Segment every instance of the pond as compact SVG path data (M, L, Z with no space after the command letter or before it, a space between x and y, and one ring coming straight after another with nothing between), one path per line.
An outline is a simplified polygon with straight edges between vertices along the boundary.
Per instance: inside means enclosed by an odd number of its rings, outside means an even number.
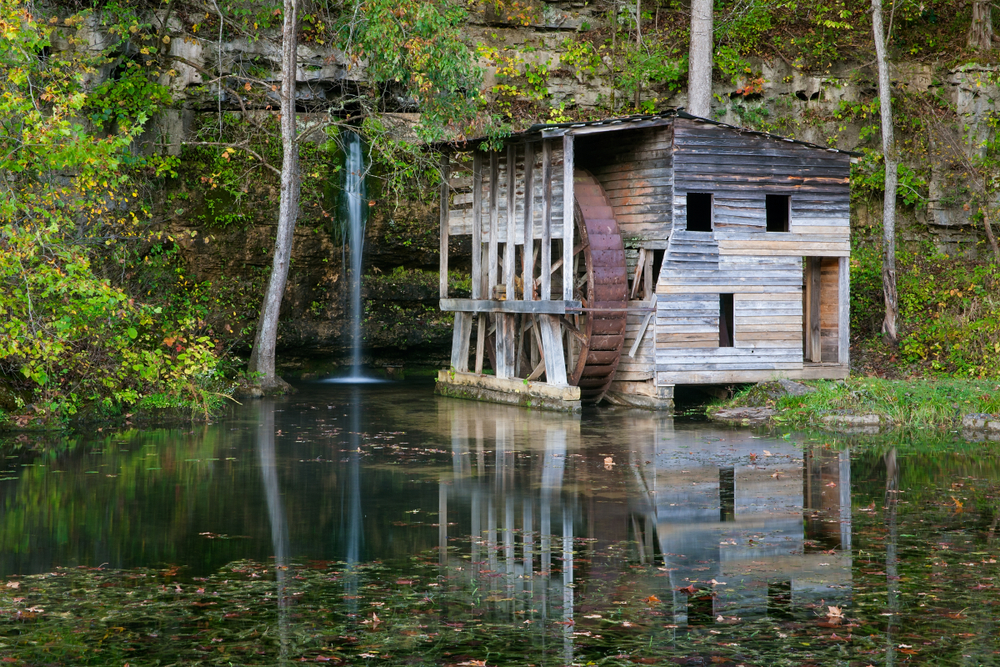
M757 432L638 411L604 409L571 416L436 397L428 384L387 383L358 386L309 384L289 398L250 402L210 425L91 432L45 443L23 434L6 439L0 475L0 661L25 665L266 665L306 662L352 665L1000 665L997 607L1000 462L995 446L954 440L927 446L849 441L826 434Z

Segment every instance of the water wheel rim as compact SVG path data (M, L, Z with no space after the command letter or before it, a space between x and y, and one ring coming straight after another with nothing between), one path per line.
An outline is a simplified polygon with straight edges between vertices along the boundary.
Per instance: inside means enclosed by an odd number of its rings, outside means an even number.
M574 298L578 298L586 309L603 308L608 310L586 310L575 316L575 323L565 317L567 336L567 377L569 384L580 387L582 402L597 403L602 399L614 380L624 344L628 298L624 245L614 211L599 181L586 170L576 169L574 180L574 222L580 242L574 248L574 259L581 251L584 255L583 276L586 292L574 290ZM575 359L570 352L574 333L582 335ZM594 243L595 234L601 237L600 257L595 254ZM595 324L601 321L601 335L595 335ZM577 273L574 269L574 281L578 281ZM584 327L570 325L579 325L582 319Z

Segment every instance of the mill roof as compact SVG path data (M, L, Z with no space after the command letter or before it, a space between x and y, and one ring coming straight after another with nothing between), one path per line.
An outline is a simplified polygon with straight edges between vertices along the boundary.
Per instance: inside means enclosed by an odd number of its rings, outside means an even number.
M561 123L544 123L534 124L525 130L508 135L505 139L529 139L533 137L550 138L562 136L570 132L577 134L586 134L590 131L607 131L637 129L668 124L673 118L680 118L702 122L729 129L742 134L755 135L826 151L854 156L860 156L857 152L825 146L763 131L754 130L690 114L681 107L654 114L641 114L590 121L577 121ZM488 137L477 137L461 142L442 142L438 144L466 148L467 144L487 141Z

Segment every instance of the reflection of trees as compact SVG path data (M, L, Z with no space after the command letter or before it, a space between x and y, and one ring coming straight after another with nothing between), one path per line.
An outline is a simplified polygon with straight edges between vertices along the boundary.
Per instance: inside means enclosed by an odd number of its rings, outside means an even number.
M0 522L0 570L7 572L45 572L57 564L79 564L118 567L186 561L195 571L207 572L235 558L267 556L252 540L212 540L198 535L205 531L264 538L267 529L248 519L257 513L241 496L239 504L220 503L215 489L221 478L251 494L260 486L256 470L224 460L236 451L229 448L242 440L244 433L214 426L199 426L186 429L129 430L98 439L82 439L79 448L53 456L44 455L15 462L17 479L4 481Z

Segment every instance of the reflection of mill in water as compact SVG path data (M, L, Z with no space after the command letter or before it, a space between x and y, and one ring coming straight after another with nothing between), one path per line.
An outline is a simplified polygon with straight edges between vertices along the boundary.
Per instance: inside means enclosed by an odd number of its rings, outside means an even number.
M754 438L746 432L705 429L674 430L671 418L638 414L622 436L628 445L592 443L577 419L548 414L531 414L473 403L443 402L440 417L452 435L453 471L441 481L439 500L439 546L442 564L465 566L472 586L488 587L493 613L514 615L535 609L541 617L564 622L564 660L571 662L574 609L588 604L585 593L575 590L574 579L611 577L621 570L621 563L603 562L590 547L632 541L639 562L661 566L661 576L638 584L664 602L658 610L679 626L715 623L718 616L787 618L791 611L813 603L845 604L851 593L850 467L847 452L804 451L782 441ZM461 537L467 524L472 537L470 562L448 546L448 536ZM607 454L615 465L602 465Z

